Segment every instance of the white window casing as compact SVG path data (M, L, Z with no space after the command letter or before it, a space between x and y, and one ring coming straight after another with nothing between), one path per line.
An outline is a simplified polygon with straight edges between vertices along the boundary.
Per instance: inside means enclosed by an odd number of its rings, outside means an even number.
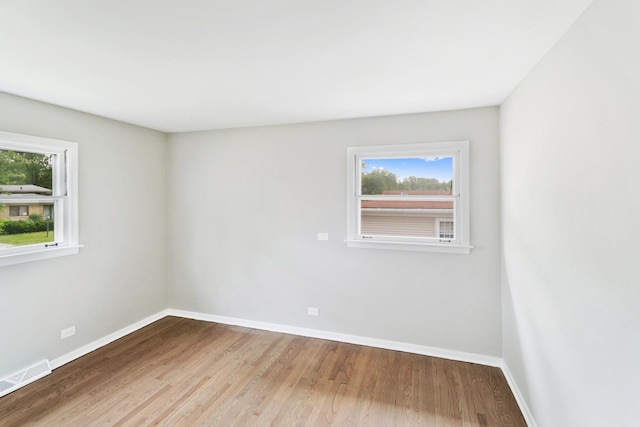
M18 134L0 131L0 150L52 155L52 191L50 196L33 194L15 195L0 194L0 205L27 205L39 204L48 206L52 205L52 211L54 219L55 240L51 242L0 248L0 267L3 266L68 255L77 253L80 247L78 236L78 144L73 142Z
M439 252L468 254L472 247L470 243L469 190L469 141L457 141L398 145L351 147L347 148L347 245L352 247ZM431 159L441 157L452 158L452 187L446 194L409 194L399 191L394 194L362 194L362 164L364 160L381 159ZM453 221L454 238L440 238L440 222ZM425 208L400 209L408 202ZM385 204L391 206L395 203L394 209L384 209ZM429 209L430 205L439 205L437 209ZM370 210L363 205L378 207ZM375 220L370 220L369 215L376 215ZM363 225L363 219L367 219L367 223Z

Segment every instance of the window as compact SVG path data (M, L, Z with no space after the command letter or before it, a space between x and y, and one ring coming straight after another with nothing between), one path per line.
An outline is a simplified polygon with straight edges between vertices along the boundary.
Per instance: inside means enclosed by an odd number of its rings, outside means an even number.
M346 242L349 246L356 247L463 253L467 253L471 250L469 235L469 193L468 170L469 166L468 141L385 146L352 147L347 149L348 163L348 234Z
M0 266L78 253L78 231L77 168L78 151L76 143L4 132L0 132Z
M449 219L437 219L438 228L437 231L437 235L440 239L449 240L455 238L454 231L454 222Z
M29 207L27 206L9 206L10 211L10 215L11 217L22 216L28 216L29 214ZM0 154L1 156L1 151Z
M52 220L53 218L53 205L44 205L43 208L43 219L46 220Z

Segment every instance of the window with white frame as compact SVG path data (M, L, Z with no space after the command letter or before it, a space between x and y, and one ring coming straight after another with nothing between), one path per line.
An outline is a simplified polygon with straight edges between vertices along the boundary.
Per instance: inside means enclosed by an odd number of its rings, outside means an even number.
M471 250L469 234L469 141L383 146L349 147L347 151L348 165L348 234L346 242L349 246L391 249L467 253Z
M76 143L71 142L4 132L0 132L0 266L32 261L77 253L79 248L78 239L78 185L77 181L78 159L78 148Z

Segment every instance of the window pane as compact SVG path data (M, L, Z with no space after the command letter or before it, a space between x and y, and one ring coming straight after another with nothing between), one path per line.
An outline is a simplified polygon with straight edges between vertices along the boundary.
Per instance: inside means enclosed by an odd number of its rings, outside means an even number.
M451 195L453 183L453 157L409 157L405 158L363 158L361 165L361 195L407 194L405 195L418 194L413 192L428 192L420 194L443 195Z
M54 155L5 150L0 150L0 194L23 195L51 195L53 187L52 182L52 167Z
M438 225L443 223L442 218L446 221L449 217L453 225L453 201L379 200L362 200L361 205L360 223L361 227L360 234L374 236L397 236L431 238L441 238L442 228L440 228L440 236ZM453 233L453 227L450 232Z
M6 203L0 205L0 250L20 246L51 242L55 242L54 229L54 223L52 214L54 210L52 205L35 202L25 205L10 205Z
M48 198L52 196L53 183L52 166L55 155L6 150L0 150L0 196L4 199L0 204L0 249L4 249L19 246L50 242L54 242L53 209L52 202L45 203L33 200L35 198Z

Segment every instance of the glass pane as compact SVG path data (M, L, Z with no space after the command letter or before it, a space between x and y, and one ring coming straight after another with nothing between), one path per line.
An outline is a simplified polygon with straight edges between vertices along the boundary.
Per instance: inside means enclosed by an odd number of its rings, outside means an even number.
M53 201L47 202L36 201L35 198L48 198L52 196L53 182L52 168L54 155L6 150L0 150L0 198L5 199L0 202L0 250L17 246L54 242Z
M361 200L360 234L374 236L395 236L429 238L441 238L443 232L450 232L451 236L445 239L453 239L453 214L454 202L450 201L380 200ZM441 225L451 222L451 228L444 230ZM447 221L450 217L451 221Z
M453 157L434 157L428 158L409 157L405 158L380 158L362 159L361 172L361 195L396 195L400 194L411 195L452 195Z
M53 159L55 155L51 154L30 153L17 151L4 150L0 150L0 195L52 195L52 171Z
M6 203L0 203L0 250L18 246L51 242L55 242L54 230L53 205L37 202L26 202L22 201L20 204Z

